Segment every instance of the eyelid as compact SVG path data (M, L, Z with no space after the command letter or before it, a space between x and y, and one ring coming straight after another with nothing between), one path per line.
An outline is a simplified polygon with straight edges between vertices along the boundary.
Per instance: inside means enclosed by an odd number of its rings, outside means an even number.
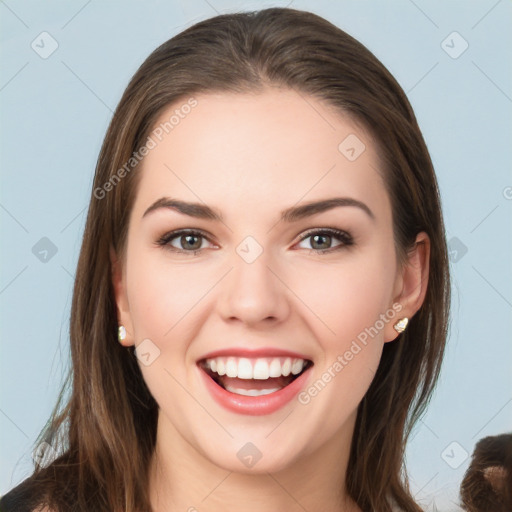
M348 239L352 239L351 234L347 231L341 229L325 227L326 228L312 228L308 230L301 235L300 242L314 234L325 233L339 237L342 237Z

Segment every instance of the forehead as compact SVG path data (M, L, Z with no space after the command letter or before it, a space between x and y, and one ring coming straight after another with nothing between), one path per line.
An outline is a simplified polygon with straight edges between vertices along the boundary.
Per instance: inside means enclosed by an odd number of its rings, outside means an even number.
M368 132L347 116L336 112L318 100L289 89L269 89L262 93L228 93L202 94L180 100L164 110L155 124L150 135L153 147L143 159L135 208L140 210L162 196L170 196L189 201L202 201L229 214L238 215L250 215L266 206L274 211L301 201L307 202L336 195L349 196L373 204L376 209L389 208L374 143Z

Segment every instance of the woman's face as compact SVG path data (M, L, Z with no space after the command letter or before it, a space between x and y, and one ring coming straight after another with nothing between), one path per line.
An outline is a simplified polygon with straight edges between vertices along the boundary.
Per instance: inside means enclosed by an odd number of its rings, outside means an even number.
M231 471L277 471L326 449L337 451L352 435L357 408L376 372L384 343L398 336L392 325L411 312L404 297L405 277L398 265L393 241L391 205L379 170L376 148L369 135L349 119L338 116L317 100L288 90L272 89L260 94L203 94L168 107L154 127L141 168L138 189L129 224L126 258L115 282L120 324L127 328L126 345L135 344L143 377L160 408L159 433L169 445L184 444L198 456ZM192 229L194 234L173 233Z

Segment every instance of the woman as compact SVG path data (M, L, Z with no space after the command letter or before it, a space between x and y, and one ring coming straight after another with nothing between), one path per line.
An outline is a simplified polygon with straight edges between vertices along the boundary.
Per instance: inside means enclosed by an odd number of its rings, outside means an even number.
M59 451L56 460L43 460L32 475L0 501L3 510L94 511L255 510L419 511L402 473L405 444L412 426L424 410L437 380L445 344L449 303L449 278L444 230L437 184L430 157L408 100L389 72L362 44L319 16L298 10L274 8L257 12L222 15L196 24L157 48L134 75L117 108L99 156L75 282L70 331L72 357L71 396L64 408L58 407L39 440Z

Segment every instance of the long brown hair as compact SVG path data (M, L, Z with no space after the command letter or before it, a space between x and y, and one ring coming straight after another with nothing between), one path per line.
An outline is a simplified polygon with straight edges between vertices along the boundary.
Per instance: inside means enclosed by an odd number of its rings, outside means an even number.
M283 8L272 8L259 11L222 15L197 23L158 47L139 68L126 89L108 128L97 164L85 230L76 273L70 323L72 368L69 375L70 393L63 408L58 404L36 444L45 439L60 453L51 464L37 466L32 476L24 482L24 489L39 502L46 502L54 511L151 511L148 495L148 466L155 444L158 407L145 384L133 353L117 343L117 315L112 283L111 248L122 258L125 253L128 221L137 187L137 165L125 166L142 146L163 109L179 101L187 102L194 94L226 91L238 93L262 91L269 84L291 89L319 100L365 126L376 140L383 174L392 205L395 244L398 256L406 254L421 230L431 238L430 273L425 302L397 343L386 343L376 376L359 407L346 480L348 493L364 511L390 512L393 503L408 512L421 510L411 495L403 469L405 444L414 423L424 411L438 377L446 339L450 293L447 251L438 189L432 163L412 109L401 87L375 56L359 42L323 18L308 12Z

